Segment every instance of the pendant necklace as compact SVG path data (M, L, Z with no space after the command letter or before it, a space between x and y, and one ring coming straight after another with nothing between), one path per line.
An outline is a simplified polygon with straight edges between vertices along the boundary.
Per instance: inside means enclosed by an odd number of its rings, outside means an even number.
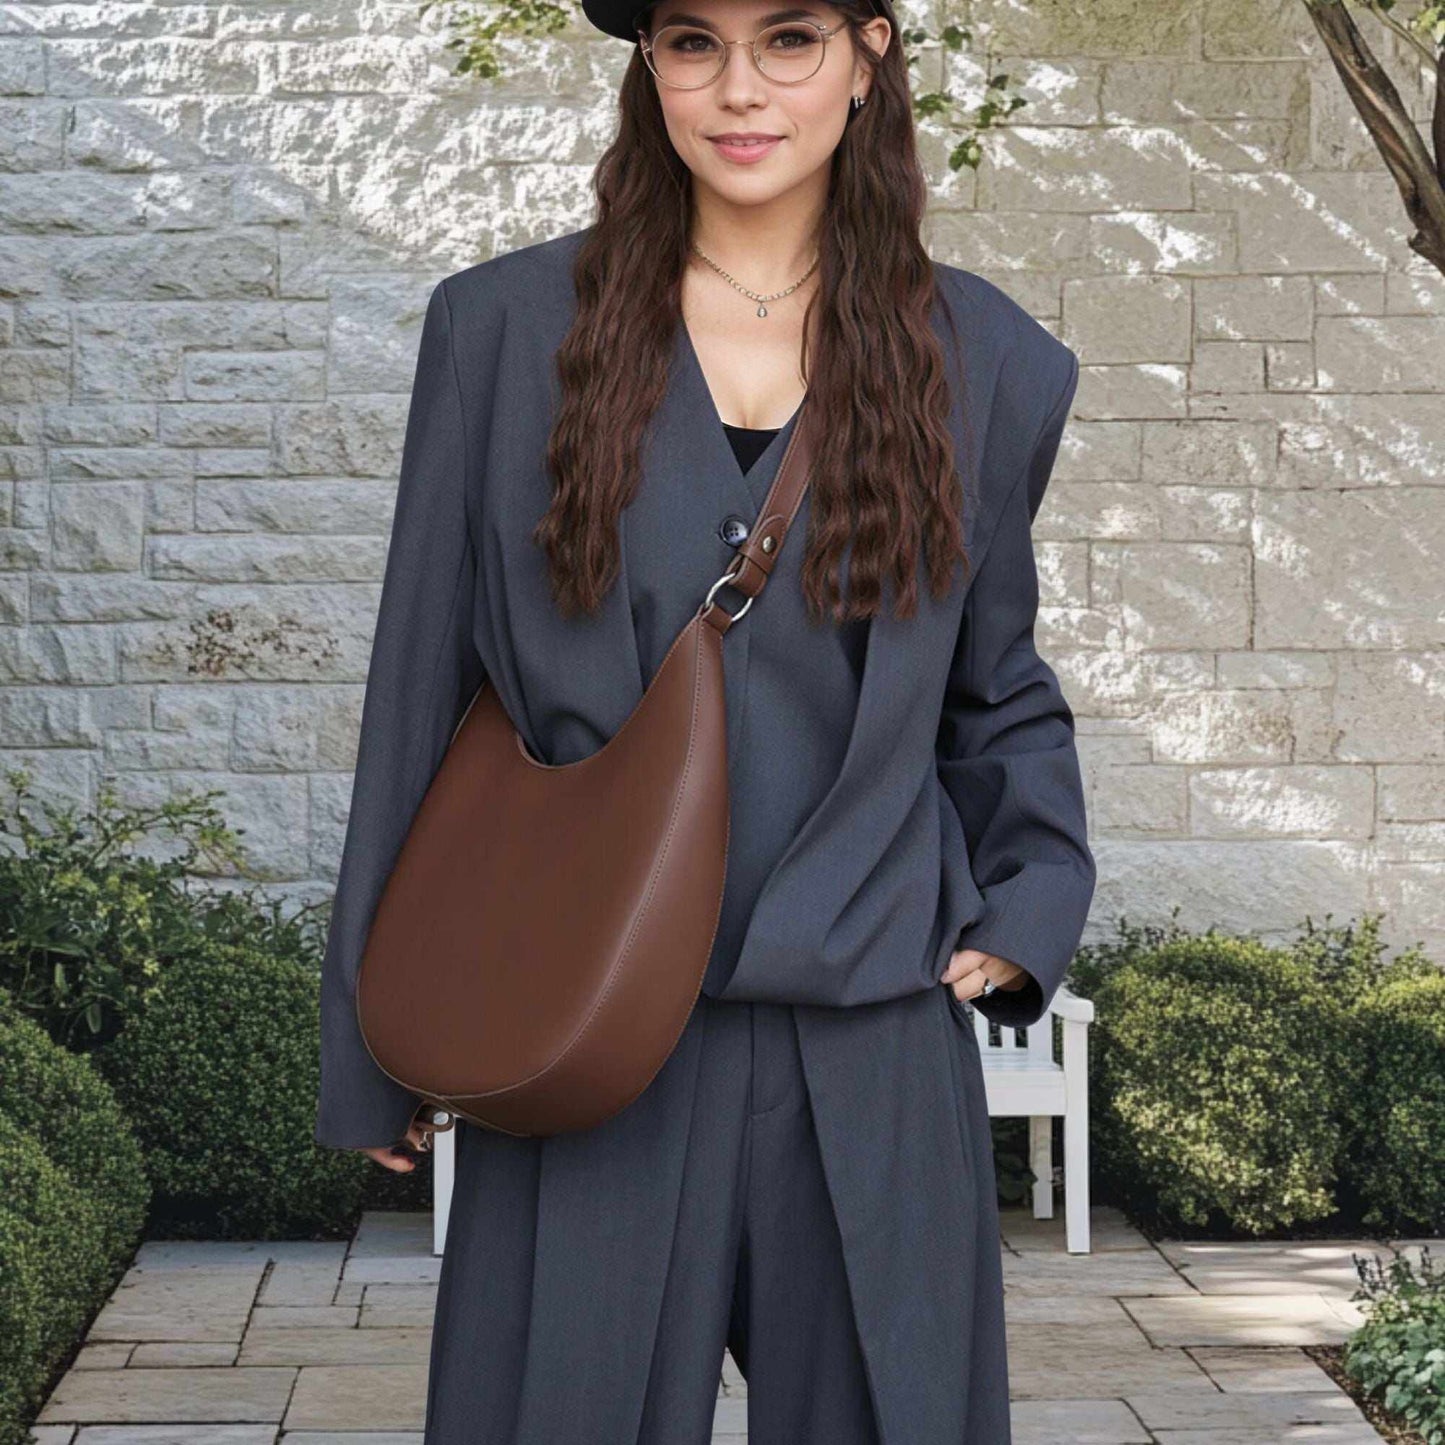
M731 285L758 304L756 314L759 318L768 316L766 302L776 300L791 294L811 275L819 263L820 252L816 254L812 263L802 277L784 290L770 295L761 295L743 286L721 267L703 252L696 242L691 242L692 249L711 267Z

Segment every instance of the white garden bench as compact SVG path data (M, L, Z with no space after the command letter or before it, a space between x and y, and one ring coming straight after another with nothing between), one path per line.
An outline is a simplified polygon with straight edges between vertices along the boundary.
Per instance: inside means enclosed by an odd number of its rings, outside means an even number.
M1094 1017L1094 1004L1061 986L1054 995L1048 1014L1027 1029L1000 1028L1000 1043L991 1043L989 1021L974 1009L974 1025L982 1056L989 1116L1029 1118L1029 1164L1036 1178L1032 1188L1034 1218L1053 1218L1053 1170L1052 1119L1063 1117L1066 1250L1070 1253L1090 1253L1089 1143L1088 1138L1088 1027ZM1054 1056L1052 1016L1062 1019L1062 1061Z
M1030 1165L1037 1178L1032 1190L1034 1218L1053 1218L1052 1118L1062 1116L1064 1123L1065 1244L1069 1253L1090 1253L1087 1069L1087 1029L1094 1016L1094 1005L1060 986L1052 1000L1050 1013L1025 1031L1002 1027L1000 1043L991 1043L988 1020L974 1010L974 1025L981 1049L989 1115L1029 1118ZM442 1255L454 1175L455 1128L436 1135L434 1154L434 1254ZM1054 1059L1052 1017L1056 1013L1063 1021L1061 1062Z

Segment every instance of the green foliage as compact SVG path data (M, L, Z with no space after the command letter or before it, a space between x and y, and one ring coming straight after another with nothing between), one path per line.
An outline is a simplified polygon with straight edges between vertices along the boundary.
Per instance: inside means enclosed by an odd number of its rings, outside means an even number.
M1407 1257L1396 1258L1385 1265L1370 1257L1354 1256L1362 1286L1351 1298L1366 1301L1367 1322L1347 1341L1342 1359L1345 1371L1397 1418L1432 1445L1445 1445L1445 1272L1435 1268L1427 1245L1421 1251L1419 1278Z
M1029 1121L1024 1117L1009 1116L991 1119L991 1135L997 1197L1002 1204L1019 1204L1031 1198L1033 1185L1037 1177L1030 1164L1028 1131Z
M1307 916L1301 936L1286 945L1287 950L1309 968L1320 982L1338 991L1347 1000L1361 998L1385 984L1402 979L1439 976L1440 970L1416 944L1388 958L1380 933L1383 914L1368 914L1357 924L1331 925L1328 912L1323 925L1317 925Z
M1415 1228L1428 1233L1445 1228L1445 972L1432 968L1428 974L1396 977L1361 997L1355 1011L1358 1055L1370 1062L1361 1088L1350 1109L1342 1171L1366 1225L1398 1233Z
M473 74L480 79L489 80L501 77L500 42L508 38L545 39L566 30L572 18L571 9L548 0L504 0L504 3L483 9L465 4L451 6L450 23L453 33L446 43L446 48L458 53L456 74ZM418 15L423 17L437 0L424 0Z
M140 1149L112 1093L87 1060L57 1047L40 1027L18 1013L9 994L0 989L0 1176L5 1182L0 1205L0 1445L18 1445L28 1437L22 1422L31 1418L58 1365L114 1285L133 1252L143 1226L149 1191Z
M208 894L192 886L199 876L240 865L239 834L229 829L211 801L220 793L181 794L154 807L124 807L108 785L100 790L97 807L86 813L47 801L32 803L28 773L13 769L7 773L10 797L0 819L0 880L0 985L9 989L19 1010L36 1020L59 1043L78 1052L100 1047L116 1035L129 1017L139 1013L168 963L214 941L246 941L297 956L319 956L325 939L319 920L307 909L283 921L277 903L258 899L255 889Z
M1445 1216L1445 976L1416 945L1387 957L1378 913L1341 925L1307 918L1298 938L1272 948L1257 940L1188 932L1177 925L1177 911L1166 926L1135 927L1120 919L1116 937L1079 949L1069 983L1099 1008L1091 1034L1091 1092L1095 1157L1101 1183L1141 1221L1174 1231L1186 1225L1259 1234L1319 1219L1397 1228L1410 1222L1437 1229Z
M1445 46L1445 3L1432 2L1423 4L1404 22L1406 28L1437 48ZM1362 8L1374 11L1384 17L1391 17L1396 9L1396 0L1364 0ZM1312 4L1320 0L1311 0Z
M957 137L949 153L948 162L951 171L957 171L965 165L976 170L983 157L983 138L986 132L998 126L1028 101L1011 88L1011 78L1007 72L990 72L985 82L984 99L970 111L949 89L915 89L912 98L915 120L940 121ZM935 37L928 29L919 27L904 29L896 40L904 45L910 73L916 72L931 45L937 43L945 57L963 51L974 44L974 34L969 28L948 22Z
M1091 999L1095 998L1103 982L1113 970L1123 965L1143 961L1155 950L1172 941L1188 939L1195 936L1176 922L1180 908L1176 906L1167 925L1134 925L1122 914L1115 922L1115 936L1080 947L1070 965L1068 977L1071 990Z
M1096 1019L1091 1035L1091 1095L1095 1157L1100 1177L1134 1213L1171 1228L1187 1225L1259 1235L1330 1215L1341 1107L1360 1070L1347 1032L1345 1009L1333 991L1288 951L1211 931L1205 934L1169 936L1146 948L1136 934L1094 968Z
M144 1013L95 1056L136 1126L156 1193L152 1224L174 1236L271 1238L333 1233L352 1216L360 1200L366 1170L376 1168L363 1154L318 1147L313 1136L319 1077L319 976L313 968L264 948L214 941L201 951L170 964L149 995Z

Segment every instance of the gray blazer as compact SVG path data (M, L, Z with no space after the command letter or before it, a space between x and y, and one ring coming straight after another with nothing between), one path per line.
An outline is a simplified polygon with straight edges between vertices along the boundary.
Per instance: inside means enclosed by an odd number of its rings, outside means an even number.
M888 592L883 616L839 626L809 621L798 584L807 520L794 533L763 596L725 640L732 809L727 884L704 991L716 997L851 1006L935 987L954 947L973 946L1018 962L1031 976L1020 992L999 991L974 1006L1007 1025L1041 1018L1081 938L1095 884L1071 709L1032 640L1039 592L1031 535L1077 383L1078 357L1003 292L972 272L935 262L940 301L952 309L964 345L960 377L941 311L934 320L950 361L955 444L967 495L964 523L974 573L936 602L921 579L919 612L896 622ZM529 538L551 498L544 451L553 406L552 360L576 306L569 270L582 230L459 271L436 286L426 312L365 700L350 814L322 974L322 1074L316 1140L339 1148L388 1144L401 1137L419 1101L374 1065L357 1030L353 988L370 918L409 824L475 688L489 678L532 753L553 764L579 759L604 745L636 705L670 644L734 554L719 527L730 516L751 524L774 476L796 415L744 477L730 448L685 327L679 327L668 392L648 434L642 490L623 516L622 575L596 616L563 620L552 606L542 555Z

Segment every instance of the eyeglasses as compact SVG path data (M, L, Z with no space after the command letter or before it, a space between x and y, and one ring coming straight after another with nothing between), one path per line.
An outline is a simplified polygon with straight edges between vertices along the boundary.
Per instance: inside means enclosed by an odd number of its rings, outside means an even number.
M685 24L666 25L649 38L639 31L639 42L648 66L660 82L677 89L695 89L709 85L724 72L729 45L748 45L758 70L768 79L780 84L800 84L815 75L822 65L827 40L846 27L821 25L811 21L789 21L761 29L752 41L724 41L712 31Z

